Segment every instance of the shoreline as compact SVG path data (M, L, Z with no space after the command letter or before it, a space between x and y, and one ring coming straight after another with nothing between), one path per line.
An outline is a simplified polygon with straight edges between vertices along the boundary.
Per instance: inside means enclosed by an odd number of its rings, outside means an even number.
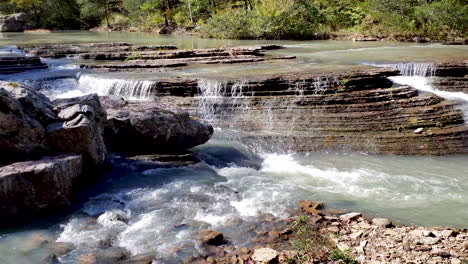
M173 32L163 33L159 33L159 28L152 31L148 31L133 29L116 30L101 28L92 28L85 30L87 29L69 30L72 31L84 31L102 33L110 32L123 33L144 33L157 35L172 36L197 37L202 39L229 40L247 40L270 41L312 41L329 40L344 41L367 42L403 42L427 44L438 43L445 45L468 45L468 38L461 38L438 40L433 40L429 38L415 35L411 36L402 36L397 34L393 35L378 36L358 33L346 33L334 32L323 38L311 39L229 39L211 38L203 37L199 32L176 28ZM64 30L44 29L41 28L37 29L28 29L21 33L27 33L31 34L35 33L39 34L46 33L51 33L65 31L70 31L68 30Z
M344 213L339 210L324 207L324 203L305 200L300 200L298 209L292 210L289 217L283 219L267 214L258 216L259 226L265 226L265 223L274 223L268 228L256 228L257 236L252 239L253 246L249 248L232 249L227 241L217 244L209 243L204 237L207 232L221 236L216 230L200 231L199 240L200 244L211 247L217 247L216 254L207 257L189 258L183 263L410 263L466 263L468 259L468 230L441 226L432 227L412 226L398 224L394 225L391 220L384 218L375 218L369 219L359 212Z

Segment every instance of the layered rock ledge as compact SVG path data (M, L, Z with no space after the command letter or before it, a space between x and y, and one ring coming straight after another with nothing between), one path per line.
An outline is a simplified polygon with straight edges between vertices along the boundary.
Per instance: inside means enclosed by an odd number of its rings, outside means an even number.
M268 146L276 146L280 150L309 151L364 151L370 153L409 154L451 154L468 152L468 127L457 102L449 101L430 93L419 92L412 87L395 85L386 77L398 75L398 70L382 69L372 69L346 72L304 73L252 77L246 80L232 79L194 79L186 78L164 79L154 83L145 93L161 107L184 109L199 117L208 119L217 127L234 129L249 133L240 139L247 144L254 144L263 141Z
M440 90L452 92L463 92L468 94L468 61L459 64L453 63L447 63L435 65L435 76L432 84L436 88Z
M86 60L105 61L117 61L119 62L101 63L89 63L80 65L83 68L89 68L110 71L151 71L154 69L186 66L194 64L226 64L256 62L278 59L290 59L295 58L287 56L283 57L265 56L264 51L282 48L276 45L269 45L249 46L218 48L182 50L177 50L175 46L148 46L134 45L127 43L97 43L95 44L51 45L45 46L22 46L18 48L37 56L54 58L69 57L73 57Z
M32 70L45 69L49 67L39 59L41 58L35 56L27 56L14 55L10 56L0 56L0 74L10 74Z

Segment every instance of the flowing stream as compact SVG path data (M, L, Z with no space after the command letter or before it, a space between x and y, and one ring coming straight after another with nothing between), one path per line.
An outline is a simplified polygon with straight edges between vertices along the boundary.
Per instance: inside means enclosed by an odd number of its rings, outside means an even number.
M278 216L288 216L288 208L294 207L299 199L321 200L331 207L352 211L361 211L370 216L383 216L402 223L431 226L442 225L468 228L468 155L441 156L413 156L369 155L361 153L290 153L280 150L272 152L270 146L259 141L255 147L247 147L238 135L242 132L216 128L213 138L206 144L192 149L200 162L185 167L139 166L115 154L111 155L112 169L93 187L82 194L73 211L52 219L43 220L21 228L0 231L0 263L32 264L48 255L47 249L35 246L34 242L41 239L73 243L77 248L60 258L61 263L73 263L81 254L94 253L109 246L122 248L133 254L155 254L162 258L159 263L176 263L197 251L194 236L201 227L222 231L237 246L248 245L249 227L262 214L268 213ZM393 77L394 82L412 86L417 89L468 104L468 94L439 91L431 86L432 63L443 61L462 61L468 59L468 49L464 47L449 47L436 44L424 45L401 43L363 43L323 41L305 42L279 41L288 48L273 52L282 55L297 55L297 61L252 65L195 66L163 73L97 73L80 70L72 60L45 60L51 68L26 73L0 76L4 80L24 82L42 91L51 98L68 97L91 93L120 95L130 99L149 100L158 96L151 89L163 76L199 76L199 112L208 119L217 118L219 110L212 108L227 96L241 98L244 94L242 81L227 90L222 81L208 81L210 76L241 76L247 72L259 74L289 71L365 68L370 64L391 65L401 70L403 76ZM124 33L109 34L78 32L64 32L49 34L0 34L0 46L30 43L62 43L98 41L127 41L152 44L175 44L184 48L265 43L260 41L217 41L183 37L156 37L152 35ZM249 111L249 105L231 99L239 111ZM318 79L314 84L318 92L330 80ZM2 47L0 51L6 53L17 52L12 47ZM303 92L299 85L295 92L299 98ZM271 118L266 110L264 123ZM122 221L111 221L117 214Z

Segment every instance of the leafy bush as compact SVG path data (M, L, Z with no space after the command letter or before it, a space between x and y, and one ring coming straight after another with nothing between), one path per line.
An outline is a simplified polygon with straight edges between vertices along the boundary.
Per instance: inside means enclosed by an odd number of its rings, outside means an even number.
M454 38L454 37L466 35L468 31L468 5L464 5L456 0L445 0L447 1L434 2L416 7L415 14L420 28L421 34L436 39Z
M202 28L203 36L221 38L258 39L316 39L329 30L329 28L319 23L320 16L317 8L311 1L301 0L264 0L257 3L253 10L243 9L235 9L218 13L211 18L207 22Z

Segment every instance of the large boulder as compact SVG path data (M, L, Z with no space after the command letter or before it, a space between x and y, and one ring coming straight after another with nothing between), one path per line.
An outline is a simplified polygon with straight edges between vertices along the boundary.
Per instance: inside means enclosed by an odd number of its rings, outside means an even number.
M0 82L0 86L9 92L16 99L17 99L23 108L25 113L26 113L32 118L40 122L41 124L46 125L58 120L58 117L54 110L54 107L52 103L46 96L39 92L27 86L14 83L4 82Z
M107 152L103 137L103 128L106 118L106 113L100 103L97 95L88 95L85 96L67 99L62 99L54 101L61 121L50 124L47 128L46 137L49 144L55 151L82 154L85 167L95 167L101 165L106 160Z
M15 163L4 167L0 167L0 214L2 217L0 220L0 226L14 222L20 221L33 216L54 210L58 207L69 205L72 192L72 183L81 173L82 160L80 156L57 156L44 158L40 160Z
M21 32L25 30L26 22L27 17L25 13L20 13L16 14L8 15L4 16L0 16L0 32Z
M188 112L174 112L161 109L151 102L126 102L121 99L115 100L104 98L103 102L108 114L108 124L105 131L105 135L107 147L113 151L126 151L139 152L143 151L154 152L173 152L188 149L207 142L211 137L213 133L213 129L211 125L190 117Z
M43 125L29 115L24 109L21 104L9 91L5 89L5 85L0 82L0 154L0 164L27 158L34 156L43 151L45 147L43 140L45 133Z

